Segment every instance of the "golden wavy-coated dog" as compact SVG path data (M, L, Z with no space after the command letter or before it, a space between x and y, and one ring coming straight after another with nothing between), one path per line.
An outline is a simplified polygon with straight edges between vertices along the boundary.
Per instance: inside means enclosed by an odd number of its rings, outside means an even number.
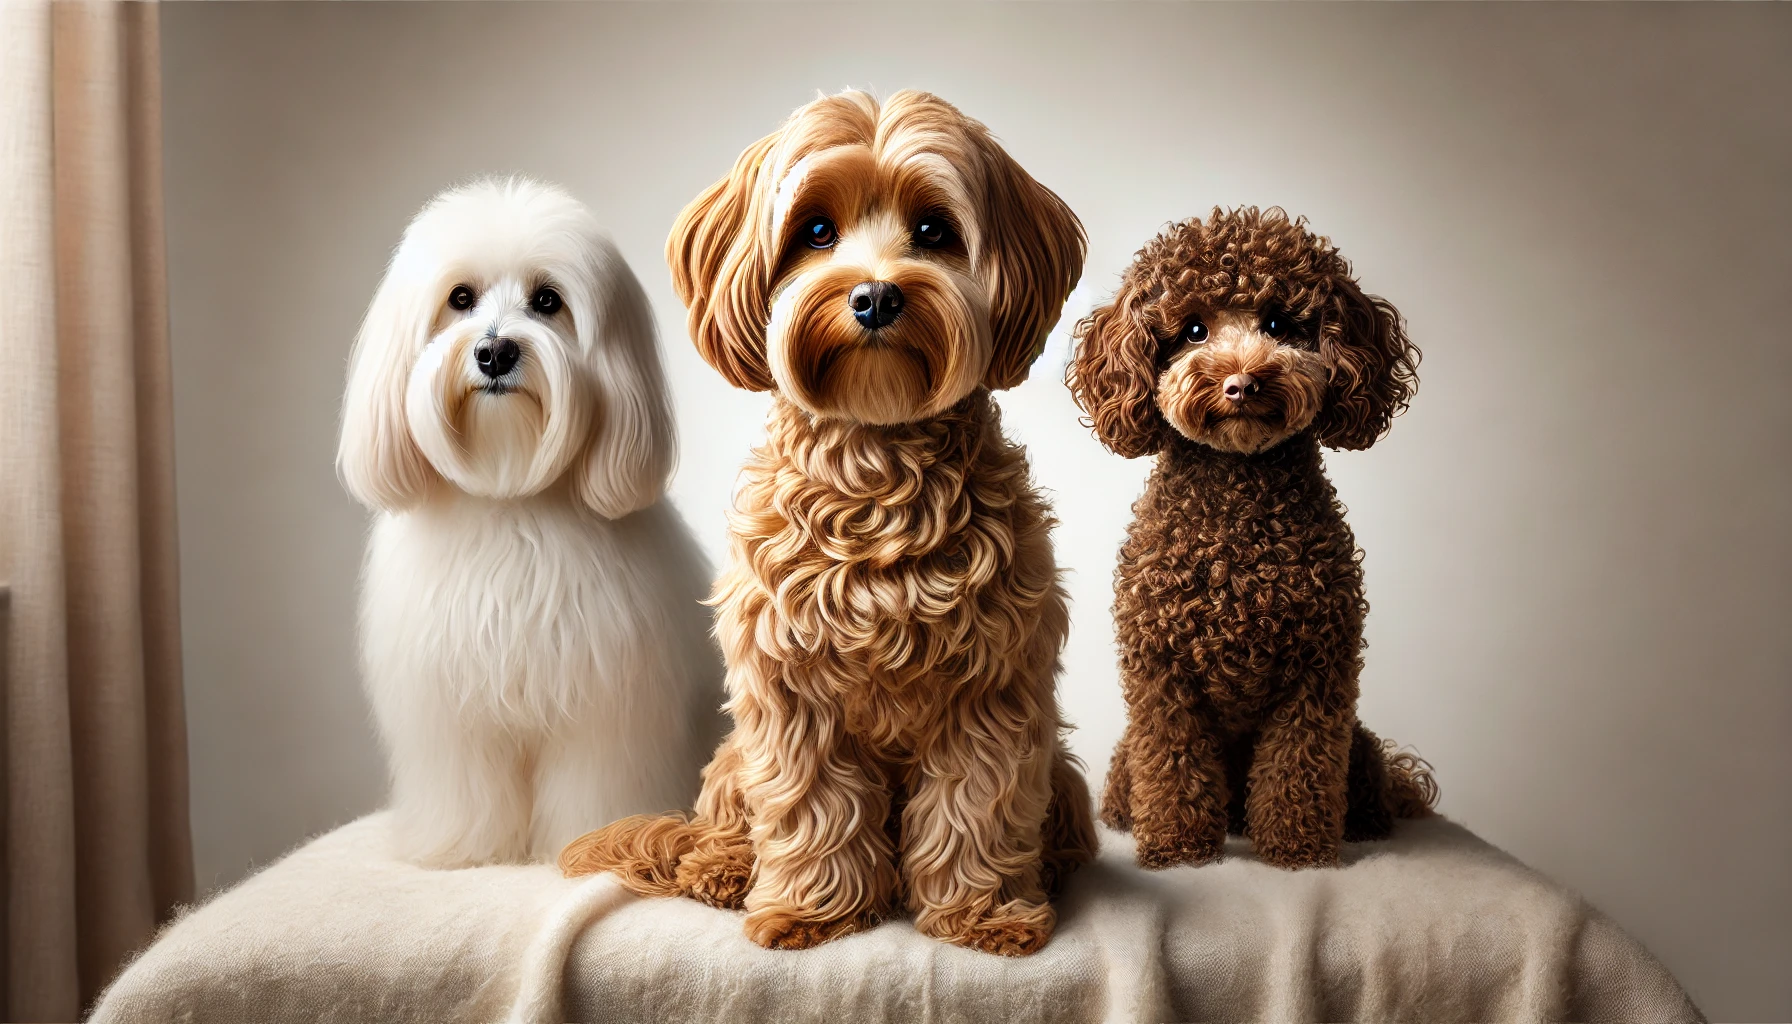
M1031 485L1023 450L1003 437L991 391L1022 382L1079 275L1086 246L1080 223L1056 195L1030 177L981 126L935 95L904 91L881 103L858 91L816 99L751 148L679 217L667 249L699 351L736 386L775 393L766 439L747 462L731 519L732 558L714 593L734 727L707 768L696 814L628 817L576 840L560 856L567 875L612 871L637 894L690 896L719 907L745 907L745 934L767 948L805 948L863 928L906 907L921 933L1006 956L1030 953L1046 944L1056 923L1050 895L1096 849L1087 786L1063 745L1054 683L1069 618L1049 540L1050 511Z

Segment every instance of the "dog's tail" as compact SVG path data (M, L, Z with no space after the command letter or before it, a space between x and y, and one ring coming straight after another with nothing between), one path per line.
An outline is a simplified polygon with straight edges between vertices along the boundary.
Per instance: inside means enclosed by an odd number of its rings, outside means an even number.
M1381 751L1386 767L1386 782L1384 798L1391 813L1398 818L1421 818L1433 815L1440 793L1431 765L1412 751L1401 751L1391 740L1381 742Z
M1438 798L1438 789L1429 764L1412 752L1399 750L1393 742L1381 740L1359 722L1355 728L1350 755L1345 836L1348 841L1383 840L1390 836L1395 818L1421 818L1431 816Z
M611 871L625 888L641 896L668 897L685 894L676 876L679 862L709 829L681 814L630 815L575 839L561 851L557 864L566 878Z

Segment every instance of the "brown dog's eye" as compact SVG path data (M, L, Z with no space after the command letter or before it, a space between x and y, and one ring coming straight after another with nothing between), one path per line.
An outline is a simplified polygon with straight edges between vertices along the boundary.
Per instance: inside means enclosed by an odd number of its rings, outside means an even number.
M913 238L916 245L926 249L938 248L948 243L953 238L951 229L945 218L931 214L921 218L914 229Z
M816 217L809 220L802 229L802 236L810 247L818 249L831 248L838 240L837 228L833 221L825 217Z
M453 309L459 311L467 310L474 305L475 295L470 287L463 285L459 285L452 290L448 299L448 305Z
M1284 311L1273 309L1264 312L1260 322L1262 332L1273 339L1282 340L1300 334L1300 325Z
M1203 343L1209 338L1209 331L1207 325L1198 318L1189 321L1184 327L1178 337L1178 341L1184 344L1198 344Z

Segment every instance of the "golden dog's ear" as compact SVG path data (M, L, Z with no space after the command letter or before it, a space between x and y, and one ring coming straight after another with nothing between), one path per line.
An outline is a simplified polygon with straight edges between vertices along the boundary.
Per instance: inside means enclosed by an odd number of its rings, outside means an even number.
M1403 319L1392 304L1381 298L1365 294L1353 279L1341 275L1332 282L1329 297L1323 302L1319 342L1320 353L1330 366L1331 378L1323 408L1312 427L1321 443L1329 447L1350 450L1366 449L1387 432L1393 417L1406 408L1417 385L1416 370L1421 354L1407 337Z
M1172 429L1161 413L1156 402L1159 342L1142 313L1144 297L1132 282L1125 282L1115 299L1078 323L1075 329L1076 349L1065 380L1098 439L1114 452L1128 458L1152 454L1162 449Z
M1086 254L1086 238L1080 221L1057 194L1034 179L977 124L971 133L985 153L988 222L980 256L989 282L994 353L983 383L993 389L1010 388L1023 382L1080 277Z
M777 132L756 142L740 155L729 175L709 187L680 213L668 240L666 254L675 290L688 309L688 330L701 355L735 386L752 391L768 391L775 385L765 355L771 276L776 254L767 252L754 222L763 215L762 179L766 157L781 135Z

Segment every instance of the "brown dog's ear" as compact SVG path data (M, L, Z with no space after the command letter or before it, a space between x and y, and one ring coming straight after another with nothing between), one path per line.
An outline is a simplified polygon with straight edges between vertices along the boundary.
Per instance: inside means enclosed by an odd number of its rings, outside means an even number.
M1086 238L1080 221L1057 194L1035 180L991 138L979 131L986 153L989 223L980 258L988 268L994 353L983 383L993 389L1011 388L1024 381L1081 274L1086 253Z
M669 237L666 252L676 293L688 309L688 330L701 355L735 386L752 391L772 390L774 383L765 355L772 257L762 250L765 244L749 219L758 215L763 198L760 180L767 155L781 135L776 132L756 142L741 154L729 175L709 187L681 212Z
M1342 276L1337 279L1325 304L1320 332L1320 354L1331 367L1331 380L1325 402L1313 428L1321 443L1334 449L1365 450L1386 433L1393 417L1406 408L1417 385L1416 370L1421 354L1407 337L1402 317L1392 304L1381 298L1365 294L1354 281Z
M1159 343L1140 311L1143 297L1128 284L1115 299L1078 323L1075 331L1076 349L1065 380L1099 440L1117 454L1130 458L1157 453L1167 440L1172 429L1159 410L1155 394L1159 372L1157 361Z

